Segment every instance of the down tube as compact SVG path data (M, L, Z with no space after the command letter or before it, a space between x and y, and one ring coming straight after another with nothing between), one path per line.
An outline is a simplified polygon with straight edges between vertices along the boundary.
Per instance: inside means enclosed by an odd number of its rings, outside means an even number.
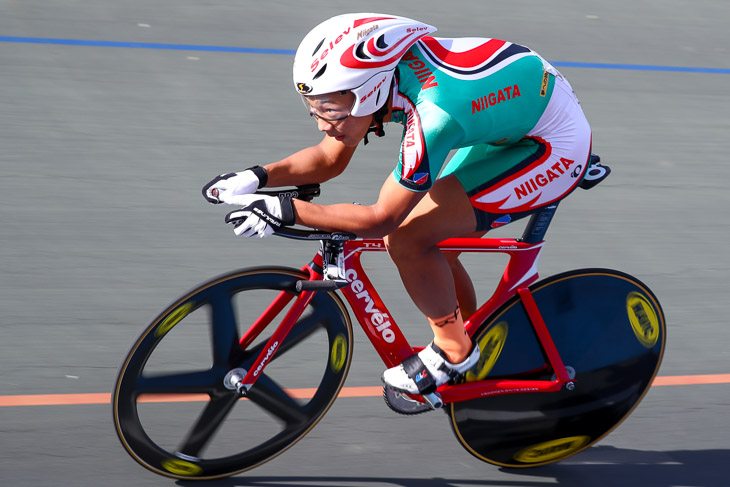
M415 352L409 344L365 273L360 260L361 253L357 251L346 256L346 277L351 284L341 290L366 334L387 367L392 367L397 365Z

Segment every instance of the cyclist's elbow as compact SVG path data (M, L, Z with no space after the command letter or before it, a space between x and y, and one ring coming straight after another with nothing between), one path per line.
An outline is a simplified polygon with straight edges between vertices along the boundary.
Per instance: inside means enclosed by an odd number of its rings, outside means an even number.
M368 229L369 237L376 238L384 237L394 232L400 224L400 219L395 216L379 211L377 207L373 207L372 218L370 228Z
M348 165L347 162L343 162L339 161L341 162L336 162L325 165L325 169L323 172L327 180L332 179L338 176L344 172Z

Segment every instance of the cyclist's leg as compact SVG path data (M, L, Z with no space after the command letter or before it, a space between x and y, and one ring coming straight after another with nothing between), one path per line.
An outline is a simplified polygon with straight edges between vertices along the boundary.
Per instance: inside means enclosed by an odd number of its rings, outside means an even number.
M452 275L454 279L458 303L463 319L467 319L477 310L477 300L475 288L468 272L459 259L461 252L443 252L451 268ZM485 235L485 231L475 232L459 236L465 238L479 238Z
M459 326L463 322L460 316L453 314L457 303L454 274L462 283L466 280L461 269L451 267L445 257L437 251L436 244L443 239L475 231L485 231L526 216L548 203L558 200L574 189L584 172L590 142L577 145L572 151L553 151L551 143L536 137L529 137L509 146L495 147L482 145L459 150L427 195L395 232L386 239L390 255L398 268L406 289L416 305L428 317L435 335L435 343L444 348L451 361L464 357L470 351ZM539 186L540 191L528 188L534 194L522 201L517 182L533 178L548 171L549 182ZM582 171L567 171L565 166L581 166L576 159L582 162ZM501 206L509 201L515 213L506 213ZM571 163L563 162L564 156L572 156ZM496 195L500 197L500 201L491 201ZM536 200L545 203L533 204ZM518 197L509 199L514 193Z
M434 343L443 349L448 360L453 363L472 355L463 328L463 320L458 312L454 276L448 262L436 245L440 240L470 232L489 230L519 219L563 198L575 189L586 171L590 150L590 128L573 96L567 90L563 99L556 97L556 106L548 114L558 119L546 133L539 132L506 146L475 146L458 151L429 192L397 230L386 239L389 253L398 268L407 290L414 302L427 317L434 333ZM396 379L408 391L422 374L413 375L415 368L407 373L410 381L402 380L404 375L389 368L387 384ZM421 368L426 362L407 362Z
M478 231L483 234L500 215L487 215L473 207L465 182L500 181L508 171L521 163L530 162L536 150L536 143L529 141L504 147L495 147L484 145L462 149L454 156L432 188L396 231L386 238L389 254L398 268L406 289L416 305L427 317L434 333L434 343L442 349L453 363L460 362L470 351L471 343L465 335L463 327L463 314L454 312L457 306L457 281L462 301L470 304L469 316L477 304L471 282L463 266L455 261L449 262L437 248L437 243L447 238Z
M454 279L450 265L443 253L437 247L438 242L453 236L466 234L474 230L476 222L471 204L460 182L455 177L437 180L433 187L395 232L385 238L389 253L398 269L407 291L418 308L426 315L434 332L434 343L444 351L453 363L460 362L471 350L471 342L464 332L463 321L459 312L453 320L458 305Z

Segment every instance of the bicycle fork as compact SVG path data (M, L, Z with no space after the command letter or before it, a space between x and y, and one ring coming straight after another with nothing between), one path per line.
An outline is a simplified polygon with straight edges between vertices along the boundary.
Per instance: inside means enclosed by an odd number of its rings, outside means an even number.
M240 396L245 396L262 373L266 365L271 362L278 349L293 327L299 317L311 301L315 293L308 291L303 291L297 296L296 300L249 369L236 368L228 372L224 379L224 386L230 390L235 390ZM267 309L246 332L238 342L243 350L269 325L271 321L295 296L283 290Z
M323 263L314 262L301 269L310 273L309 279L302 279L296 282L295 287L298 294L295 302L248 371L241 368L236 368L228 372L224 379L224 384L227 389L234 390L241 396L245 396L267 365L274 357L278 349L314 296L317 291L330 291L347 286L349 282L345 279L344 262L342 255L343 245L342 241L328 241L322 241L321 257ZM255 339L290 302L296 296L283 290L250 328L244 334L238 342L242 349L248 347Z

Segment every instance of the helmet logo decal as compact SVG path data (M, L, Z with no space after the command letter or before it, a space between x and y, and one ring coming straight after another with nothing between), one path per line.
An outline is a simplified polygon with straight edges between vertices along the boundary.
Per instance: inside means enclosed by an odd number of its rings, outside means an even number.
M376 24L368 28L362 30L358 32L357 36L357 40L359 40L364 37L366 36L375 30L379 28L378 24Z
M386 75L368 94L365 95L360 99L360 103L364 103L367 99L377 92L379 98L379 91L378 91L388 78Z
M296 84L297 89L300 94L305 94L309 93L313 90L311 86L301 82Z
M341 33L334 41L335 42L330 41L328 47L322 53L319 57L314 59L311 65L311 72L315 72L320 62L324 60L331 50L338 44L350 33L351 28L349 27ZM315 51L314 54L318 54L317 53L321 47L321 43Z

